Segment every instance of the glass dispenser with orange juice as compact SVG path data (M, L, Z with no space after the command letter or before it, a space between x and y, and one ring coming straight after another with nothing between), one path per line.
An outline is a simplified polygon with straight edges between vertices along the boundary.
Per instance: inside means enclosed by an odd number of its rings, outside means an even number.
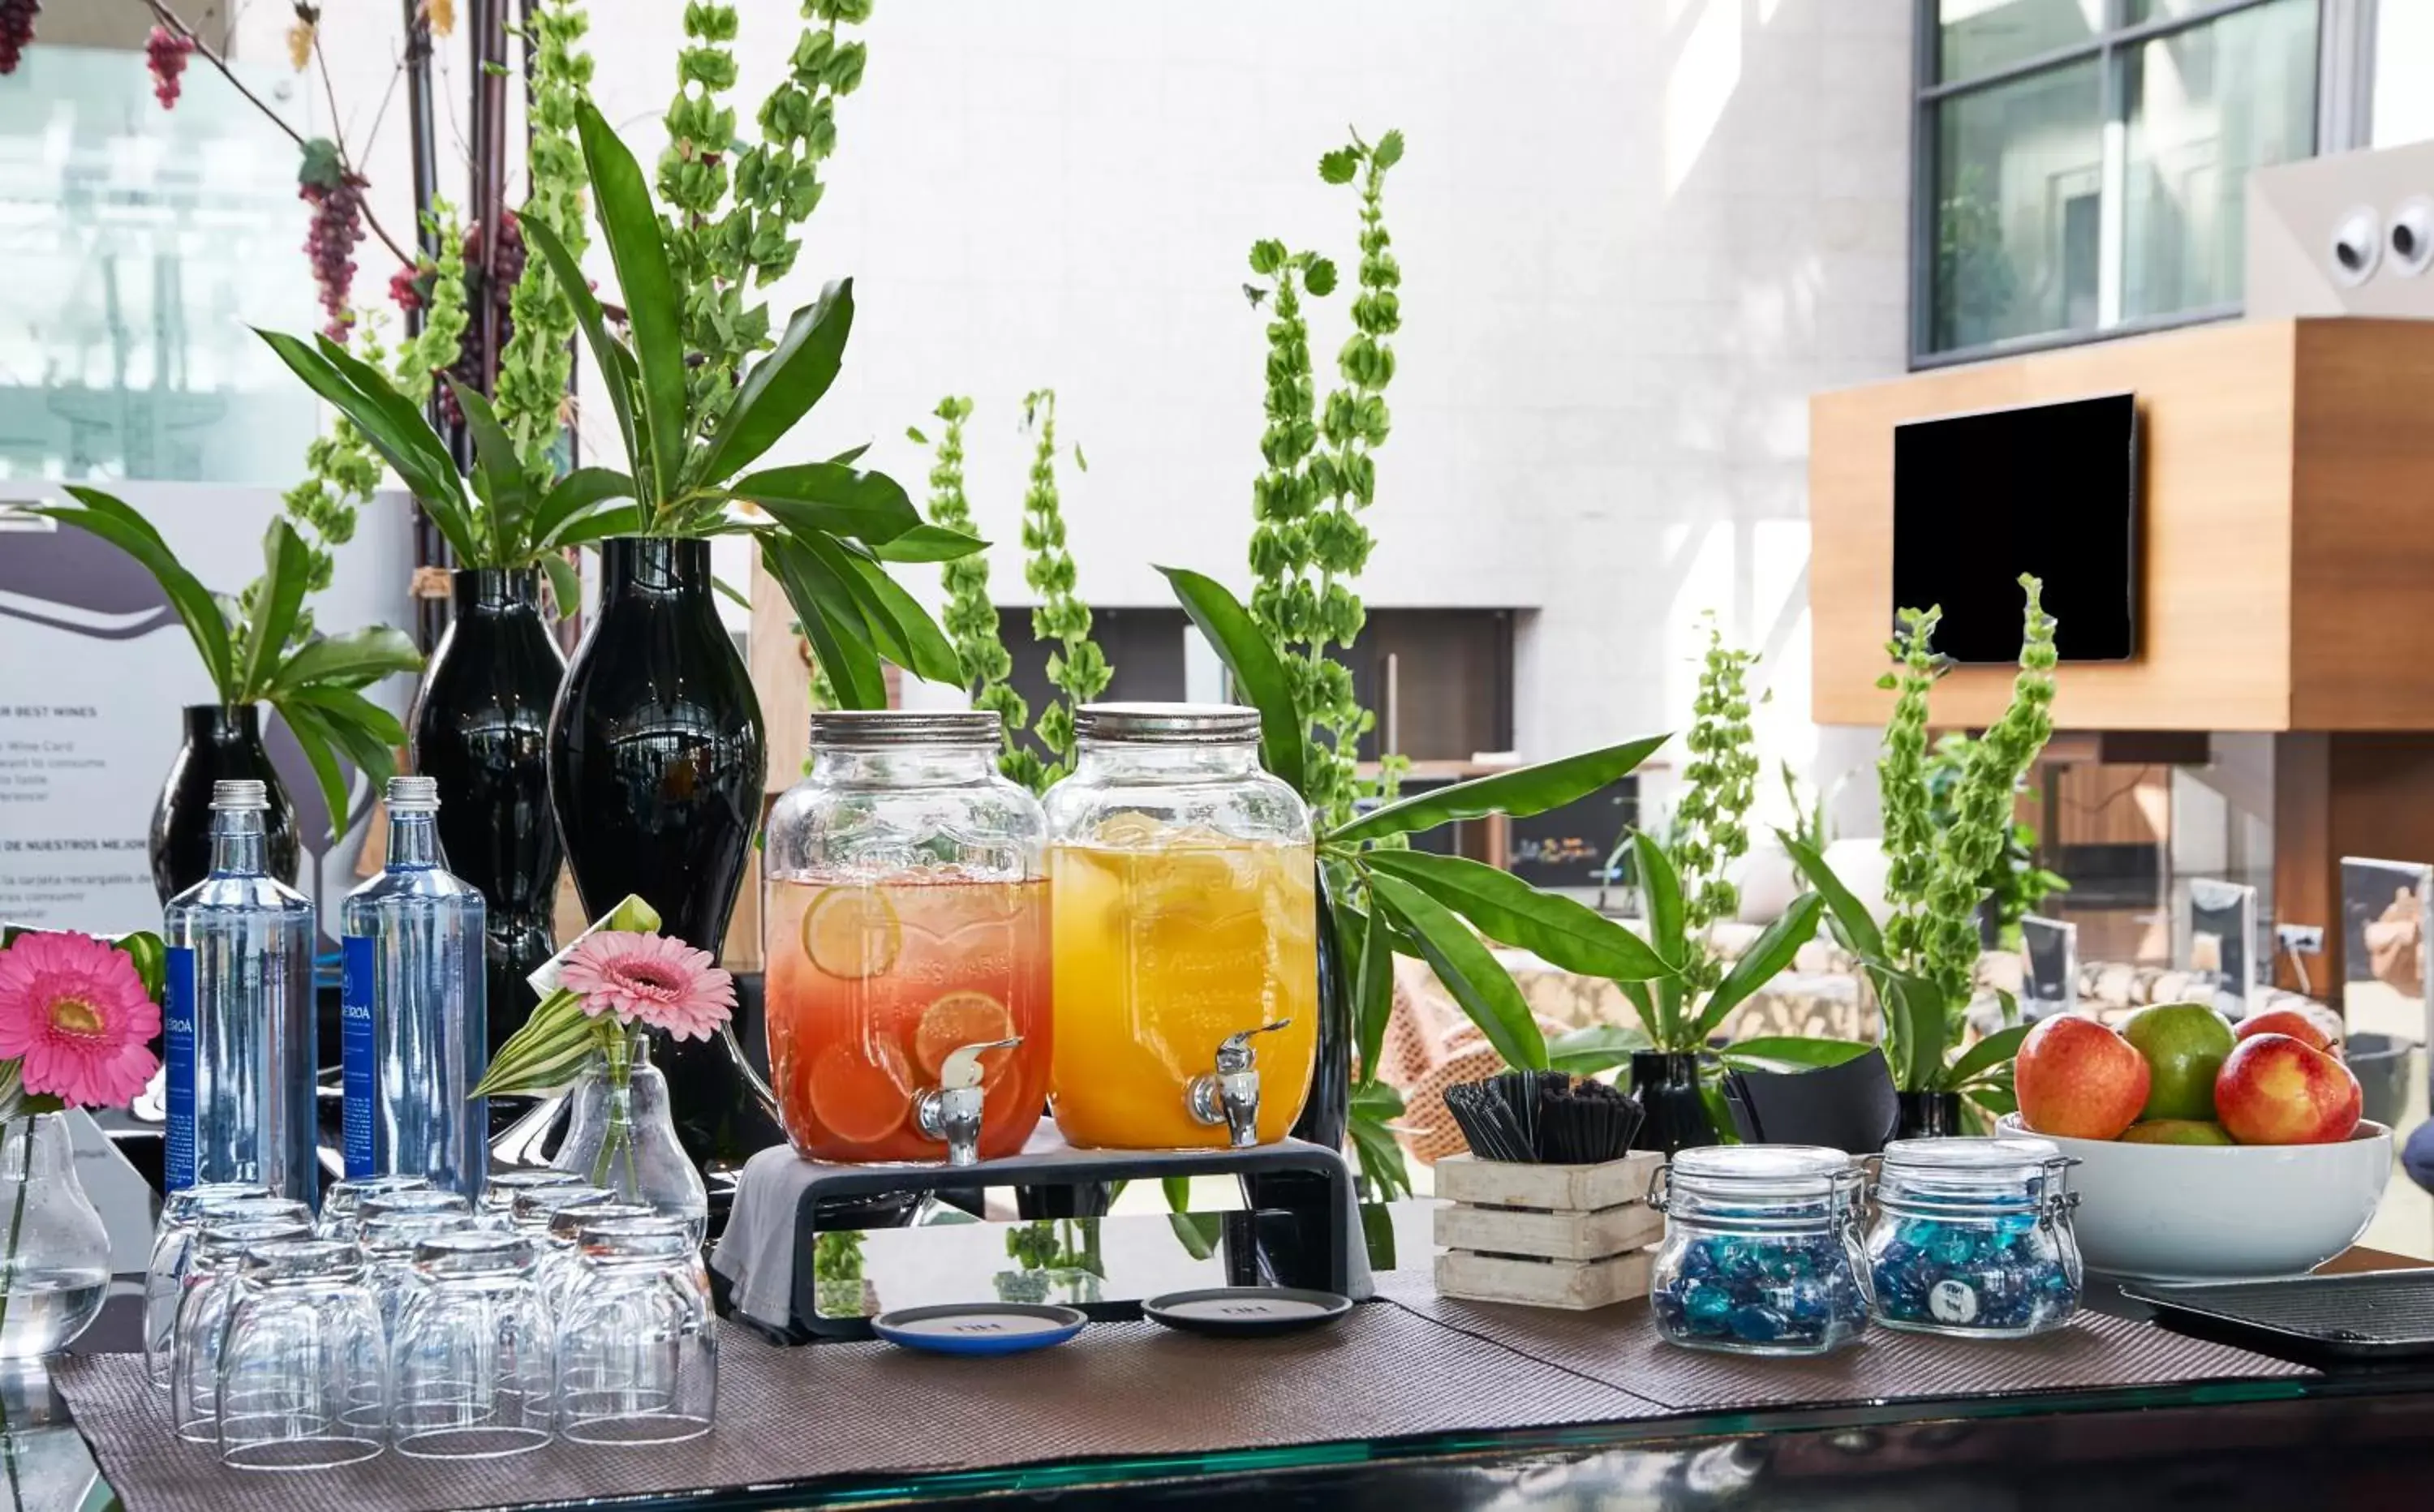
M1002 725L996 714L839 710L812 718L813 773L776 803L766 826L766 1020L771 1078L784 1126L798 1153L842 1162L967 1162L1019 1152L1037 1122L1046 1097L1052 1052L1048 882L1041 873L1044 820L1037 801L996 770Z
M1076 711L1077 770L1048 792L1056 1030L1052 1089L1056 1124L1071 1145L1119 1148L1188 1148L1271 1143L1283 1138L1300 1113L1313 1072L1319 1018L1312 826L1298 795L1258 765L1258 713L1231 705L1105 704Z

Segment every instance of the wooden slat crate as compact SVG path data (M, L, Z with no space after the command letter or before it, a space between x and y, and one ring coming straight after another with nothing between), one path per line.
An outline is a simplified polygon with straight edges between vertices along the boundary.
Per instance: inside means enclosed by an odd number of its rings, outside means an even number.
M1664 1234L1664 1218L1645 1204L1648 1182L1663 1156L1638 1151L1620 1160L1590 1165L1508 1164L1458 1155L1435 1164L1436 1193L1451 1201L1434 1214L1434 1237L1444 1250L1435 1261L1435 1283L1440 1296L1583 1311L1643 1296L1649 1291L1653 1247Z

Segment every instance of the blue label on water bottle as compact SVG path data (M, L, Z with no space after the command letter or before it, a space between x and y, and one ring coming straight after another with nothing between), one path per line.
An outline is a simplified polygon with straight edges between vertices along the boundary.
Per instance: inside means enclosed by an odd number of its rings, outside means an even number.
M165 1186L170 1191L183 1190L196 1182L196 957L192 946L173 946L166 950L163 1028L165 1061Z
M341 1025L344 1166L347 1178L357 1179L378 1174L375 1125L377 1074L373 1014L375 993L375 941L369 936L350 935L343 938L343 981L341 1002Z

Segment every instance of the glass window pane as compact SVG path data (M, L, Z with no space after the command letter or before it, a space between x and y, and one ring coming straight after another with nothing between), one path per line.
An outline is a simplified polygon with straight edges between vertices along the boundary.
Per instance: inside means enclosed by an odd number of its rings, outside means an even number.
M2232 303L2240 298L2244 269L2244 183L2251 169L2307 157L2314 147L2317 71L2316 0L2277 0L2141 44L2122 57L2126 139L2122 314L2126 320Z
M140 52L47 42L26 50L17 74L0 83L0 480L91 478L290 484L318 423L313 399L247 327L309 332L322 322L301 247L310 212L297 198L297 148L206 68L191 67L176 111L159 108ZM250 86L311 136L308 97L284 63L241 67ZM357 288L369 299L379 288L369 277Z
M2067 330L2092 329L2097 325L2101 137L2100 69L2092 59L1947 98L1936 106L1936 207L1930 347L1944 350Z
M1938 0L1940 80L1958 81L2063 48L2092 42L2101 30L2105 0Z

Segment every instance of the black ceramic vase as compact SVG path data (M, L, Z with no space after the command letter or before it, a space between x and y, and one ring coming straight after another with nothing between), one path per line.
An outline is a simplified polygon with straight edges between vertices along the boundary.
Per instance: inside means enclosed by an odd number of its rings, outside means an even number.
M561 838L587 918L597 919L630 893L643 898L661 915L661 931L715 955L720 951L759 823L765 773L764 733L748 672L715 611L707 541L623 536L603 542L600 601L563 682L548 725L548 786ZM703 1167L732 1165L782 1138L718 1039L664 1043L653 1054L668 1084L677 1134L688 1153Z
M1719 1142L1700 1090L1698 1057L1694 1054L1652 1051L1633 1051L1630 1062L1631 1092L1640 1103L1645 1114L1631 1146L1637 1150L1660 1150L1669 1156L1683 1148L1713 1145Z
M295 808L278 775L263 739L260 705L243 705L232 707L213 704L184 707L184 741L174 761L151 820L147 850L157 895L163 904L209 875L211 854L211 800L214 784L220 780L253 779L265 782L270 802L266 829L266 858L269 874L289 882L298 875L299 851Z
M1299 1117L1290 1131L1292 1136L1331 1149L1342 1149L1347 1137L1354 1040L1357 1034L1357 960L1347 959L1338 929L1336 913L1323 872L1316 886L1316 952L1318 1021L1312 1079Z
M480 890L486 900L488 1039L493 1052L526 1020L537 997L525 979L556 951L552 917L562 850L550 803L547 743L549 718L567 668L543 615L539 570L462 569L454 573L453 620L432 654L409 724L416 773L437 779L442 800L437 826L450 870Z
M1962 1100L1959 1094L1947 1092L1905 1092L1895 1094L1899 1112L1894 1137L1903 1139L1953 1137L1964 1132L1962 1124Z

